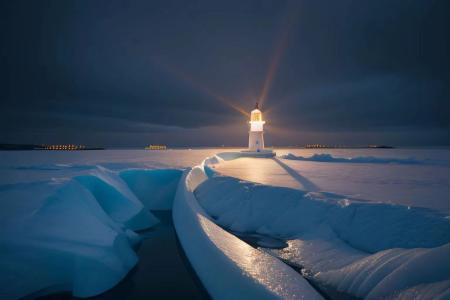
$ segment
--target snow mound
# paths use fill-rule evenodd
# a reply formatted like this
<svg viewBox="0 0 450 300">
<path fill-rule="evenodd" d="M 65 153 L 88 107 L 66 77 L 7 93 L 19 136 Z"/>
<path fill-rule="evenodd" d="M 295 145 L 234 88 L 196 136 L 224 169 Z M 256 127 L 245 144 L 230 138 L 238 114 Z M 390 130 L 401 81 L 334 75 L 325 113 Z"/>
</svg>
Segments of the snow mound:
<svg viewBox="0 0 450 300">
<path fill-rule="evenodd" d="M 225 231 L 214 223 L 199 205 L 192 192 L 200 184 L 209 180 L 202 166 L 197 166 L 184 174 L 180 181 L 173 207 L 173 217 L 176 231 L 185 252 L 194 269 L 211 296 L 215 299 L 298 299 L 302 298 L 309 299 L 323 299 L 320 295 L 297 273 L 277 259 L 265 253 L 253 248 L 233 235 Z"/>
<path fill-rule="evenodd" d="M 291 160 L 307 161 L 320 162 L 327 162 L 350 163 L 373 163 L 386 164 L 390 163 L 403 164 L 418 164 L 422 163 L 422 162 L 413 158 L 392 158 L 382 157 L 364 156 L 360 156 L 348 158 L 335 157 L 329 154 L 314 154 L 309 157 L 297 156 L 293 154 L 289 153 L 289 154 L 281 156 L 281 158 Z"/>
<path fill-rule="evenodd" d="M 330 286 L 337 290 L 354 296 L 375 299 L 409 294 L 413 291 L 424 298 L 428 295 L 441 295 L 443 282 L 450 279 L 450 264 L 448 257 L 450 250 L 450 217 L 426 209 L 358 201 L 334 194 L 328 193 L 306 192 L 287 188 L 268 186 L 246 182 L 233 178 L 222 176 L 215 176 L 199 184 L 195 191 L 195 196 L 199 203 L 218 224 L 233 231 L 263 234 L 288 240 L 289 247 L 279 250 L 267 250 L 291 264 L 311 272 L 311 279 L 319 285 Z M 444 292 L 450 292 L 448 285 Z"/>
<path fill-rule="evenodd" d="M 174 193 L 182 171 L 146 170 L 129 170 L 122 172 L 114 172 L 101 167 L 93 167 L 91 174 L 54 181 L 41 181 L 3 185 L 0 189 L 0 299 L 16 299 L 29 295 L 41 295 L 59 291 L 70 291 L 75 297 L 89 297 L 102 293 L 117 284 L 132 269 L 138 259 L 132 247 L 139 241 L 139 237 L 133 230 L 148 228 L 159 222 L 144 206 L 140 200 L 139 192 L 153 192 L 154 202 L 166 206 L 173 200 L 167 198 Z M 141 188 L 147 182 L 151 188 Z M 158 192 L 159 187 L 165 192 Z"/>
<path fill-rule="evenodd" d="M 423 299 L 445 299 L 444 294 L 450 295 L 450 260 L 448 259 L 450 251 L 450 243 L 436 248 L 391 249 L 358 259 L 346 266 L 341 268 L 317 273 L 316 279 L 328 285 L 337 285 L 339 289 L 358 297 L 363 297 L 369 299 L 385 299 L 391 297 L 404 297 L 409 294 L 411 290 L 415 290 L 415 297 Z M 446 285 L 445 289 L 436 289 L 436 286 Z"/>
</svg>

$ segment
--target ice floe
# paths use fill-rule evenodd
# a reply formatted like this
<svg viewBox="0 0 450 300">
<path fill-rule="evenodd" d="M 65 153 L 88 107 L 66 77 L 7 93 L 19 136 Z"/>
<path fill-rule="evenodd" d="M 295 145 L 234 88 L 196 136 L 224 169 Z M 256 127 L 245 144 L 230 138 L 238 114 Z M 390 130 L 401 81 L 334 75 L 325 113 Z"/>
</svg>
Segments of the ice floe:
<svg viewBox="0 0 450 300">
<path fill-rule="evenodd" d="M 372 299 L 391 297 L 401 297 L 414 293 L 422 299 L 447 295 L 450 291 L 450 286 L 443 288 L 450 278 L 450 217 L 427 209 L 388 204 L 363 202 L 330 193 L 308 192 L 286 188 L 256 184 L 225 176 L 214 176 L 198 186 L 195 192 L 196 199 L 216 223 L 227 229 L 241 232 L 258 233 L 288 240 L 288 248 L 266 250 L 274 255 L 299 268 L 307 270 L 310 280 L 324 286 L 331 286 L 338 291 L 357 297 Z"/>
<path fill-rule="evenodd" d="M 0 187 L 0 288 L 0 299 L 15 299 L 30 295 L 40 295 L 60 291 L 69 291 L 76 297 L 90 297 L 103 292 L 117 284 L 131 270 L 138 260 L 133 247 L 140 240 L 134 230 L 149 228 L 159 222 L 148 210 L 149 203 L 159 208 L 169 207 L 182 171 L 176 170 L 128 170 L 121 172 L 108 170 L 102 167 L 92 166 L 89 173 L 63 180 L 8 184 Z M 145 198 L 141 198 L 144 193 L 148 193 Z"/>
</svg>

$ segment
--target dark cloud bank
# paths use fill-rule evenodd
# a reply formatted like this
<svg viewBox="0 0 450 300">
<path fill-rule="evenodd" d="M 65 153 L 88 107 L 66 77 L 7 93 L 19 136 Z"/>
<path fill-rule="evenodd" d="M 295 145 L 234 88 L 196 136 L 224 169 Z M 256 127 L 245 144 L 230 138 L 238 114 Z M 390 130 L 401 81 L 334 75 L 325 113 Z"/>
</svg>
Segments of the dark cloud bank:
<svg viewBox="0 0 450 300">
<path fill-rule="evenodd" d="M 366 144 L 377 143 L 400 145 L 450 145 L 450 5 L 448 1 L 296 1 L 292 3 L 275 1 L 5 1 L 0 4 L 0 31 L 1 35 L 0 70 L 1 82 L 0 143 L 77 143 L 113 146 L 134 146 L 152 143 L 163 143 L 176 146 L 246 145 L 246 118 L 223 102 L 227 101 L 249 111 L 261 93 L 274 52 L 280 54 L 280 60 L 264 106 L 268 120 L 267 141 L 276 145 L 296 145 L 310 143 Z"/>
</svg>

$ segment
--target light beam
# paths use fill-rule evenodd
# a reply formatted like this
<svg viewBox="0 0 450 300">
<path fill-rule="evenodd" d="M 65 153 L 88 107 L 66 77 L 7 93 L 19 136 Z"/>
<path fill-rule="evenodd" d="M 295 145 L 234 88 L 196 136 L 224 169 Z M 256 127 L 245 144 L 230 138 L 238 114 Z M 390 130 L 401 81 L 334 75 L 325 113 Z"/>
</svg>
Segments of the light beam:
<svg viewBox="0 0 450 300">
<path fill-rule="evenodd" d="M 152 61 L 160 67 L 165 71 L 170 74 L 175 78 L 187 84 L 193 88 L 198 90 L 203 93 L 220 102 L 224 104 L 234 110 L 238 112 L 247 118 L 249 118 L 250 114 L 242 108 L 234 103 L 230 99 L 216 93 L 206 86 L 200 83 L 184 72 L 183 73 L 180 69 L 166 63 L 162 63 L 161 61 L 153 59 Z"/>
<path fill-rule="evenodd" d="M 282 28 L 280 31 L 281 33 L 277 43 L 271 60 L 269 66 L 267 73 L 258 102 L 262 106 L 266 99 L 268 95 L 274 79 L 276 73 L 283 55 L 288 45 L 288 41 L 289 35 L 297 19 L 298 13 L 298 7 L 290 7 L 293 5 L 288 5 L 288 15 L 284 21 Z"/>
</svg>

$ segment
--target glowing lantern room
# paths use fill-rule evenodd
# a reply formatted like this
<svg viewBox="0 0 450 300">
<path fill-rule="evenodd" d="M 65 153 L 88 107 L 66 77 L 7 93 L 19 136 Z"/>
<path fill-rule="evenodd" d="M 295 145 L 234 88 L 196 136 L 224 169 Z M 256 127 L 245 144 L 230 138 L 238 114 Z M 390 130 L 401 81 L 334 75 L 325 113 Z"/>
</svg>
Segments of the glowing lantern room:
<svg viewBox="0 0 450 300">
<path fill-rule="evenodd" d="M 263 126 L 265 123 L 262 118 L 262 113 L 259 109 L 259 106 L 257 102 L 255 108 L 255 109 L 251 111 L 251 115 L 249 125 L 250 123 L 249 140 L 249 151 L 254 151 L 259 152 L 264 149 L 263 128 Z"/>
<path fill-rule="evenodd" d="M 260 110 L 256 108 L 257 109 L 254 109 L 251 113 L 251 121 L 253 122 L 262 121 L 262 114 Z"/>
</svg>

